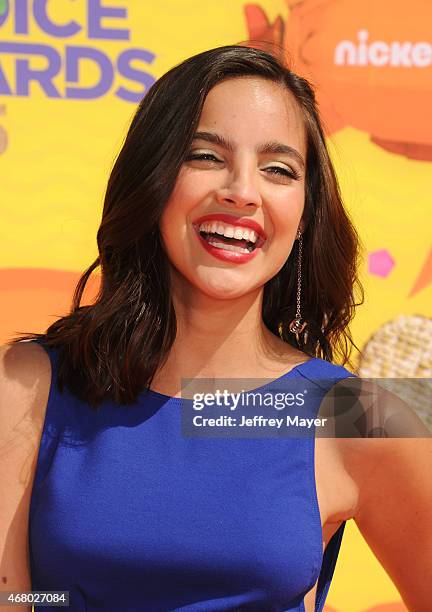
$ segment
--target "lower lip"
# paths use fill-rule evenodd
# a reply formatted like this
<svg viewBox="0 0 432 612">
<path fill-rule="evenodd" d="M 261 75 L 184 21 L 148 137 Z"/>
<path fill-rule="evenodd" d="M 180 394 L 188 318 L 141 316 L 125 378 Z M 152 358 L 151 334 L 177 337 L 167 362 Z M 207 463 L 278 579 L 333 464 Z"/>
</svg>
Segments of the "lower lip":
<svg viewBox="0 0 432 612">
<path fill-rule="evenodd" d="M 218 248 L 210 244 L 199 234 L 198 230 L 195 229 L 195 232 L 200 242 L 204 249 L 216 258 L 220 260 L 225 261 L 236 263 L 245 263 L 249 261 L 255 257 L 260 249 L 260 247 L 255 248 L 252 252 L 248 253 L 241 253 Z"/>
</svg>

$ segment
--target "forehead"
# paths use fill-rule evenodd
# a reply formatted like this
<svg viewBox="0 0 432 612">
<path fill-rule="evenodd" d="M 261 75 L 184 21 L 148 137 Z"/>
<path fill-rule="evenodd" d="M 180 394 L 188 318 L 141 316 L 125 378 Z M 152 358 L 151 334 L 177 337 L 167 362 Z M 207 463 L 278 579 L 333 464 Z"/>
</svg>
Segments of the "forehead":
<svg viewBox="0 0 432 612">
<path fill-rule="evenodd" d="M 286 88 L 274 82 L 258 77 L 237 77 L 220 82 L 209 91 L 204 104 L 199 123 L 199 130 L 204 128 L 218 130 L 231 137 L 234 142 L 240 140 L 244 143 L 255 143 L 265 140 L 279 140 L 297 148 L 305 154 L 306 138 L 303 116 L 299 106 L 292 93 Z"/>
</svg>

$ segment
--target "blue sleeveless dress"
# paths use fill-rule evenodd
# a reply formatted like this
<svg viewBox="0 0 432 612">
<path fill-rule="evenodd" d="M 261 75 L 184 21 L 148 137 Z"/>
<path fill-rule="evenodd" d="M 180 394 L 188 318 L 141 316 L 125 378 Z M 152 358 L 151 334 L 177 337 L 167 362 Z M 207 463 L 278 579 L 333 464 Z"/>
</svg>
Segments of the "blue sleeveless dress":
<svg viewBox="0 0 432 612">
<path fill-rule="evenodd" d="M 142 394 L 133 406 L 122 406 L 107 400 L 98 413 L 66 390 L 58 390 L 56 350 L 45 348 L 51 360 L 52 379 L 38 455 L 29 513 L 29 540 L 32 590 L 70 591 L 70 608 L 46 607 L 47 611 L 66 609 L 76 612 L 106 611 L 111 612 L 217 612 L 221 611 L 304 612 L 304 595 L 318 582 L 315 612 L 322 611 L 335 566 L 345 525 L 341 525 L 322 554 L 322 530 L 315 483 L 314 458 L 314 435 L 306 437 L 228 438 L 197 438 L 181 436 L 180 400 L 151 391 Z M 343 367 L 312 358 L 273 382 L 297 378 L 308 380 L 323 377 L 338 380 L 354 375 Z"/>
</svg>

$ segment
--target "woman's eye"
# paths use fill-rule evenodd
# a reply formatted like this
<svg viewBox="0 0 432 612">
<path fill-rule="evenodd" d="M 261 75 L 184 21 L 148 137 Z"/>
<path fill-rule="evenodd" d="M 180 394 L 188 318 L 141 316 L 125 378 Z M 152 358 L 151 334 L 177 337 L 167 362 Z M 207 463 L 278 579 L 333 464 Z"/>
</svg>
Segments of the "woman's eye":
<svg viewBox="0 0 432 612">
<path fill-rule="evenodd" d="M 273 166 L 271 167 L 265 168 L 265 170 L 270 171 L 271 174 L 278 174 L 284 176 L 286 176 L 295 180 L 299 180 L 300 176 L 295 170 L 291 170 L 277 166 Z"/>
<path fill-rule="evenodd" d="M 221 160 L 218 159 L 213 155 L 209 153 L 204 153 L 200 154 L 198 153 L 194 153 L 196 154 L 191 154 L 185 159 L 190 160 L 203 160 L 214 161 L 218 162 Z"/>
</svg>

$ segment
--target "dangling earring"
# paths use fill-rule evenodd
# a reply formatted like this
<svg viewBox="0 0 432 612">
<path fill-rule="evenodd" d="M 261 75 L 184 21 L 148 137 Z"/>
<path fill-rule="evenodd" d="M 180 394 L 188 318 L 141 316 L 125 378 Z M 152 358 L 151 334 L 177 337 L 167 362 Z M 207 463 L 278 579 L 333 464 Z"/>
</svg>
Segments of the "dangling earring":
<svg viewBox="0 0 432 612">
<path fill-rule="evenodd" d="M 300 309 L 301 295 L 301 271 L 302 249 L 303 244 L 302 241 L 302 235 L 299 231 L 296 237 L 299 241 L 299 251 L 297 265 L 297 304 L 296 315 L 289 325 L 289 331 L 295 334 L 298 345 L 299 343 L 299 334 L 304 330 L 307 325 L 307 321 L 303 320 L 302 321 Z M 280 322 L 278 326 L 279 337 L 283 340 L 283 322 Z M 307 330 L 305 334 L 305 339 L 307 338 Z"/>
<path fill-rule="evenodd" d="M 297 237 L 299 244 L 299 248 L 297 264 L 297 305 L 295 318 L 291 322 L 289 325 L 289 331 L 296 335 L 296 340 L 299 345 L 299 334 L 302 333 L 307 325 L 307 321 L 303 320 L 301 316 L 300 308 L 301 300 L 301 281 L 302 277 L 301 274 L 302 252 L 303 241 L 302 234 L 298 231 Z"/>
</svg>

